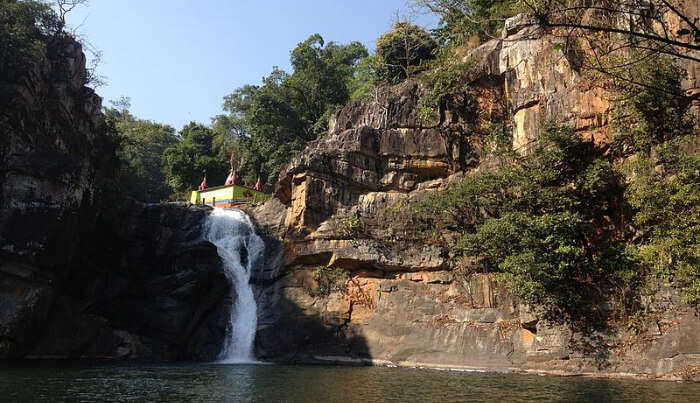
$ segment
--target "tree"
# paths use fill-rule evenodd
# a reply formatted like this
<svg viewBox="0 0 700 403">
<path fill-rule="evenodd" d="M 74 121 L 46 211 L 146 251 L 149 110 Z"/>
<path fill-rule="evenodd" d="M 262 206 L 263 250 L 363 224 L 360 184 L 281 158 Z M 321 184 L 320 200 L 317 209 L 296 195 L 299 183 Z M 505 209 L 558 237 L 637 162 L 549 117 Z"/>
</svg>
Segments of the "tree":
<svg viewBox="0 0 700 403">
<path fill-rule="evenodd" d="M 567 1 L 553 0 L 535 2 L 523 0 L 524 9 L 534 17 L 530 24 L 538 29 L 553 31 L 562 38 L 560 49 L 578 64 L 579 68 L 597 78 L 603 86 L 611 82 L 616 86 L 630 85 L 640 88 L 647 88 L 651 85 L 633 74 L 636 66 L 643 66 L 661 57 L 669 56 L 676 60 L 684 60 L 694 63 L 700 62 L 700 29 L 697 16 L 685 14 L 685 0 L 631 0 L 623 2 L 608 0 L 598 1 L 592 4 L 584 0 Z M 681 94 L 689 102 L 700 97 L 700 92 L 691 95 Z"/>
<path fill-rule="evenodd" d="M 118 181 L 122 196 L 130 197 L 143 202 L 155 202 L 166 200 L 173 190 L 167 184 L 163 173 L 162 156 L 165 149 L 176 143 L 175 130 L 170 126 L 135 118 L 129 111 L 130 103 L 128 97 L 123 97 L 119 100 L 112 102 L 113 108 L 104 108 L 105 120 L 108 126 L 113 128 L 119 137 L 119 147 L 117 151 L 117 156 L 120 161 L 120 169 Z"/>
<path fill-rule="evenodd" d="M 560 43 L 554 46 L 563 52 L 576 68 L 592 75 L 600 85 L 607 86 L 612 80 L 616 86 L 623 82 L 641 88 L 650 86 L 630 73 L 634 66 L 647 63 L 661 56 L 670 56 L 678 60 L 686 60 L 692 63 L 700 63 L 700 27 L 698 17 L 685 10 L 692 10 L 692 3 L 685 0 L 629 0 L 625 1 L 603 0 L 592 2 L 588 0 L 509 0 L 505 1 L 477 0 L 415 0 L 418 4 L 441 16 L 441 24 L 437 34 L 446 42 L 464 40 L 464 32 L 481 32 L 481 36 L 495 37 L 506 19 L 518 13 L 528 14 L 530 18 L 524 18 L 521 25 L 531 27 L 530 34 L 535 35 L 545 31 L 560 39 Z M 681 95 L 692 99 L 700 98 L 700 92 L 689 96 Z"/>
<path fill-rule="evenodd" d="M 178 134 L 178 141 L 164 150 L 162 158 L 163 171 L 167 184 L 180 196 L 186 196 L 186 192 L 195 188 L 200 183 L 205 172 L 211 184 L 224 184 L 229 168 L 226 158 L 222 160 L 215 153 L 213 147 L 214 133 L 211 128 L 191 121 Z"/>
<path fill-rule="evenodd" d="M 508 0 L 414 0 L 414 5 L 420 8 L 424 8 L 440 16 L 439 24 L 434 32 L 441 45 L 453 44 L 462 45 L 476 35 L 481 41 L 500 37 L 505 19 L 514 15 L 522 8 L 518 1 Z"/>
<path fill-rule="evenodd" d="M 587 311 L 585 303 L 599 300 L 613 286 L 625 291 L 627 282 L 635 278 L 634 265 L 629 262 L 622 243 L 607 221 L 619 204 L 621 186 L 610 162 L 594 151 L 594 145 L 581 139 L 570 127 L 549 124 L 540 133 L 531 153 L 523 157 L 512 153 L 506 157 L 503 165 L 494 170 L 472 174 L 444 192 L 436 193 L 418 204 L 415 211 L 430 220 L 437 220 L 447 215 L 455 217 L 453 223 L 463 235 L 456 246 L 467 256 L 476 258 L 483 270 L 497 273 L 515 295 L 530 303 L 541 305 L 551 312 L 582 318 Z"/>
<path fill-rule="evenodd" d="M 694 305 L 700 312 L 700 174 L 700 154 L 691 151 L 699 133 L 695 131 L 673 139 L 664 144 L 652 147 L 653 152 L 642 154 L 628 162 L 628 168 L 634 175 L 634 179 L 626 191 L 627 198 L 634 211 L 633 223 L 639 236 L 635 243 L 642 261 L 643 267 L 651 275 L 674 281 L 682 287 L 682 297 L 688 303 Z"/>
<path fill-rule="evenodd" d="M 52 39 L 61 32 L 62 26 L 56 13 L 47 5 L 38 1 L 5 1 L 0 2 L 0 81 L 12 81 L 20 75 L 25 74 L 30 64 L 39 60 L 47 54 Z"/>
<path fill-rule="evenodd" d="M 376 42 L 376 53 L 381 59 L 385 67 L 380 74 L 382 80 L 389 83 L 397 83 L 402 81 L 411 76 L 411 68 L 419 66 L 422 61 L 431 59 L 433 56 L 432 52 L 438 45 L 423 28 L 405 21 L 399 21 L 394 24 L 392 30 L 380 36 Z"/>
<path fill-rule="evenodd" d="M 377 55 L 370 55 L 359 60 L 356 65 L 353 77 L 349 84 L 350 99 L 360 99 L 370 95 L 379 83 L 379 78 L 382 67 L 382 62 Z"/>
<path fill-rule="evenodd" d="M 62 26 L 66 26 L 66 15 L 68 14 L 77 7 L 81 5 L 87 5 L 89 0 L 55 0 L 56 5 L 58 12 L 59 19 L 61 22 Z"/>
<path fill-rule="evenodd" d="M 628 0 L 623 2 L 611 0 L 600 0 L 593 2 L 585 0 L 415 0 L 415 4 L 441 16 L 438 33 L 451 40 L 460 35 L 459 30 L 468 35 L 478 33 L 482 39 L 499 36 L 504 20 L 518 13 L 527 13 L 534 17 L 529 25 L 547 29 L 555 27 L 568 29 L 567 35 L 573 37 L 587 36 L 588 34 L 604 32 L 623 35 L 639 45 L 652 46 L 654 50 L 664 53 L 672 52 L 675 56 L 690 57 L 697 61 L 697 56 L 684 55 L 678 50 L 683 49 L 690 51 L 700 50 L 700 28 L 698 24 L 698 17 L 686 12 L 686 0 Z"/>
<path fill-rule="evenodd" d="M 676 137 L 690 133 L 696 122 L 689 113 L 690 98 L 686 96 L 681 84 L 687 73 L 668 56 L 659 56 L 653 63 L 639 63 L 631 66 L 628 74 L 644 85 L 640 87 L 626 80 L 617 80 L 616 93 L 611 123 L 614 135 L 612 149 L 617 156 L 623 156 L 638 152 L 649 153 L 654 146 Z"/>
<path fill-rule="evenodd" d="M 290 74 L 276 67 L 262 81 L 261 85 L 245 85 L 224 98 L 224 109 L 228 114 L 217 116 L 214 121 L 216 152 L 222 155 L 228 152 L 224 148 L 231 147 L 241 158 L 240 174 L 248 181 L 257 179 L 259 174 L 269 191 L 276 181 L 280 171 L 293 155 L 303 149 L 307 143 L 327 132 L 329 116 L 346 103 L 350 96 L 350 83 L 353 79 L 356 62 L 367 55 L 367 49 L 357 41 L 343 46 L 333 42 L 325 43 L 321 35 L 315 34 L 298 44 L 289 56 L 294 71 Z"/>
<path fill-rule="evenodd" d="M 695 61 L 700 61 L 696 56 L 682 54 L 679 50 L 700 51 L 700 28 L 697 24 L 698 17 L 687 14 L 683 11 L 685 7 L 683 0 L 628 0 L 624 2 L 608 0 L 601 0 L 593 3 L 583 0 L 548 0 L 542 1 L 522 0 L 526 10 L 536 18 L 533 23 L 545 27 L 558 27 L 571 29 L 570 35 L 579 35 L 583 32 L 602 32 L 625 35 L 632 47 L 647 47 L 660 53 L 669 53 L 679 57 L 689 58 Z M 679 28 L 673 29 L 674 20 L 678 20 Z"/>
<path fill-rule="evenodd" d="M 687 102 L 675 93 L 682 92 L 680 83 L 684 76 L 681 70 L 667 56 L 634 71 L 636 78 L 652 85 L 643 89 L 627 88 L 621 95 L 613 118 L 615 134 L 613 149 L 618 155 L 626 157 L 623 167 L 630 179 L 625 195 L 633 214 L 631 225 L 635 235 L 633 246 L 638 252 L 641 259 L 640 269 L 652 277 L 662 277 L 681 286 L 683 299 L 700 311 L 700 174 L 700 156 L 697 145 L 700 130 Z"/>
</svg>

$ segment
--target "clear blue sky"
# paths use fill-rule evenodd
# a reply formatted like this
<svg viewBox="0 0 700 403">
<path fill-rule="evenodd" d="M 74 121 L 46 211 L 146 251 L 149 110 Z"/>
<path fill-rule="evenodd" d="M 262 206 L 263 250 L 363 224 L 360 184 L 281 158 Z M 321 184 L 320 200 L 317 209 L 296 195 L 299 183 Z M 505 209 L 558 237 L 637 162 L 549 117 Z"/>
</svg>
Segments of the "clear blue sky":
<svg viewBox="0 0 700 403">
<path fill-rule="evenodd" d="M 320 33 L 326 41 L 345 43 L 355 40 L 361 41 L 372 52 L 376 37 L 390 28 L 397 12 L 408 16 L 406 0 L 285 0 L 91 0 L 88 7 L 74 10 L 67 21 L 70 26 L 80 26 L 76 31 L 104 54 L 99 73 L 107 78 L 107 85 L 97 89 L 106 105 L 123 95 L 131 97 L 131 111 L 138 117 L 172 125 L 178 129 L 190 121 L 210 124 L 210 118 L 221 112 L 222 97 L 238 87 L 250 83 L 257 84 L 275 65 L 289 71 L 289 52 L 300 42 L 313 33 Z M 431 27 L 435 25 L 436 17 L 426 14 L 411 17 L 416 24 Z"/>
</svg>

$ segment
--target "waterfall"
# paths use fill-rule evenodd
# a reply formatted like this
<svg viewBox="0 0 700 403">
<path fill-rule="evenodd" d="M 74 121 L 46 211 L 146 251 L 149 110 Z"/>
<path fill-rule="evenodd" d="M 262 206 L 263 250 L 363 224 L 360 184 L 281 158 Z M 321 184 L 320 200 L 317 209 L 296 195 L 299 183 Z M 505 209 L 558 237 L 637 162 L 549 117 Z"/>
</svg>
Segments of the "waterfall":
<svg viewBox="0 0 700 403">
<path fill-rule="evenodd" d="M 234 297 L 234 303 L 227 328 L 227 335 L 224 347 L 219 357 L 220 361 L 226 363 L 242 363 L 255 361 L 253 350 L 257 321 L 257 307 L 250 281 L 252 269 L 264 259 L 264 242 L 256 233 L 250 218 L 240 210 L 215 208 L 206 219 L 203 231 L 205 239 L 213 243 L 216 247 L 225 269 L 226 273 L 232 284 Z"/>
</svg>

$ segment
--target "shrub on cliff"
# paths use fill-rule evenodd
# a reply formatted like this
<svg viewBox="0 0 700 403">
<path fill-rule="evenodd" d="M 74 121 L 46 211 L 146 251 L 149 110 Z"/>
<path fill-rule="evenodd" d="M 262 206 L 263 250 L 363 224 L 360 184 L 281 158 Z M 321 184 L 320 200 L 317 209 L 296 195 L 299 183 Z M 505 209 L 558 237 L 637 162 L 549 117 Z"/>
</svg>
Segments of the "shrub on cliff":
<svg viewBox="0 0 700 403">
<path fill-rule="evenodd" d="M 435 40 L 422 28 L 404 21 L 394 23 L 392 30 L 380 36 L 376 41 L 376 54 L 381 60 L 381 68 L 378 72 L 379 79 L 384 82 L 392 84 L 398 83 L 411 76 L 412 71 L 424 61 L 433 59 L 433 52 L 437 47 Z"/>
<path fill-rule="evenodd" d="M 626 192 L 627 199 L 634 210 L 633 223 L 637 231 L 635 245 L 638 249 L 644 269 L 652 275 L 674 281 L 683 287 L 683 298 L 688 303 L 700 308 L 700 156 L 697 151 L 699 145 L 696 132 L 695 135 L 678 137 L 665 144 L 653 147 L 650 153 L 638 155 L 626 164 L 626 169 L 633 178 Z"/>
<path fill-rule="evenodd" d="M 2 0 L 0 4 L 0 81 L 11 81 L 21 74 L 25 73 L 29 65 L 46 54 L 48 44 L 53 37 L 61 32 L 62 25 L 57 15 L 47 4 L 37 1 L 16 1 Z"/>
<path fill-rule="evenodd" d="M 695 123 L 688 111 L 691 100 L 686 94 L 681 84 L 687 72 L 672 61 L 669 57 L 664 56 L 656 58 L 654 63 L 644 63 L 631 66 L 626 76 L 615 80 L 617 98 L 614 103 L 615 108 L 612 118 L 612 125 L 614 133 L 613 151 L 618 155 L 627 155 L 637 152 L 648 153 L 652 147 L 675 137 L 689 133 Z M 641 87 L 637 82 L 645 83 Z"/>
<path fill-rule="evenodd" d="M 628 157 L 622 168 L 630 180 L 624 195 L 633 212 L 631 225 L 634 229 L 632 247 L 639 252 L 641 260 L 640 270 L 653 278 L 660 277 L 673 281 L 682 287 L 684 300 L 700 309 L 700 162 L 698 137 L 700 132 L 697 122 L 690 110 L 691 98 L 687 96 L 681 85 L 686 72 L 666 56 L 656 58 L 654 63 L 637 64 L 630 67 L 629 75 L 616 80 L 617 96 L 612 121 L 615 136 L 612 149 L 616 155 Z M 634 78 L 634 83 L 624 78 Z M 641 87 L 636 82 L 645 83 Z"/>
<path fill-rule="evenodd" d="M 349 275 L 346 271 L 341 268 L 331 268 L 323 266 L 318 266 L 313 273 L 313 277 L 317 284 L 317 287 L 309 291 L 309 295 L 316 297 L 326 297 L 332 292 L 345 290 L 346 285 Z"/>
<path fill-rule="evenodd" d="M 414 208 L 425 216 L 451 214 L 463 235 L 456 245 L 466 256 L 475 256 L 484 270 L 498 273 L 513 293 L 525 301 L 547 307 L 550 311 L 573 315 L 589 314 L 596 307 L 585 303 L 605 298 L 606 291 L 615 286 L 624 293 L 628 292 L 627 284 L 636 280 L 632 259 L 624 251 L 624 246 L 609 225 L 621 192 L 618 177 L 610 163 L 597 155 L 591 143 L 582 140 L 570 127 L 546 125 L 525 156 L 505 155 L 501 168 L 467 177 L 443 193 L 437 193 Z"/>
</svg>

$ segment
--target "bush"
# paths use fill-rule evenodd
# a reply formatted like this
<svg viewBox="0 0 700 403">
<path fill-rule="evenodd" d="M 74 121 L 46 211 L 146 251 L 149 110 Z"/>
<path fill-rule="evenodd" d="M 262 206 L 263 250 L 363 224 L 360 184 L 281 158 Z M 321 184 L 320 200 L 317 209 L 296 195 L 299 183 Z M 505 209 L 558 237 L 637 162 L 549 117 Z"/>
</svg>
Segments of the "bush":
<svg viewBox="0 0 700 403">
<path fill-rule="evenodd" d="M 617 205 L 615 197 L 621 193 L 616 175 L 611 164 L 595 154 L 592 143 L 584 142 L 570 127 L 547 125 L 526 157 L 507 155 L 503 166 L 493 171 L 482 173 L 466 178 L 448 190 L 434 195 L 418 206 L 418 210 L 435 214 L 447 212 L 453 214 L 463 235 L 456 246 L 464 255 L 477 257 L 484 270 L 498 273 L 512 292 L 526 302 L 541 305 L 553 313 L 582 317 L 590 312 L 585 302 L 604 299 L 606 289 L 636 278 L 627 271 L 634 264 L 604 217 L 612 216 L 612 207 Z"/>
<path fill-rule="evenodd" d="M 696 152 L 688 151 L 697 146 L 691 143 L 696 140 L 696 136 L 685 136 L 674 139 L 663 145 L 654 147 L 649 155 L 641 155 L 627 164 L 627 169 L 635 177 L 626 191 L 626 198 L 635 211 L 633 221 L 639 235 L 636 245 L 644 267 L 651 275 L 678 282 L 682 286 L 684 301 L 700 308 L 700 174 L 700 157 Z"/>
<path fill-rule="evenodd" d="M 316 289 L 309 292 L 313 296 L 317 296 L 324 297 L 329 295 L 330 293 L 338 291 L 345 292 L 345 284 L 349 277 L 348 273 L 344 270 L 340 268 L 331 268 L 323 266 L 320 266 L 314 270 L 314 279 L 318 285 Z"/>
<path fill-rule="evenodd" d="M 364 223 L 362 218 L 355 216 L 349 216 L 340 220 L 338 224 L 338 232 L 343 238 L 350 239 L 354 239 L 358 237 L 361 233 L 364 228 Z"/>
<path fill-rule="evenodd" d="M 667 57 L 660 57 L 653 62 L 634 65 L 629 75 L 634 81 L 646 84 L 642 87 L 624 81 L 618 84 L 618 98 L 614 103 L 614 112 L 612 118 L 612 127 L 614 131 L 613 151 L 618 155 L 627 155 L 637 152 L 649 152 L 652 147 L 677 136 L 684 135 L 691 131 L 694 123 L 688 112 L 690 99 L 686 96 L 681 84 L 686 72 Z"/>
<path fill-rule="evenodd" d="M 428 91 L 426 96 L 423 99 L 424 108 L 420 111 L 420 118 L 424 121 L 435 121 L 441 104 L 450 109 L 457 109 L 468 103 L 460 95 L 467 93 L 466 86 L 472 81 L 475 71 L 475 63 L 471 60 L 466 63 L 454 59 L 450 56 L 443 56 L 441 52 L 441 57 L 425 64 L 426 70 L 418 76 L 418 80 L 425 86 Z"/>
<path fill-rule="evenodd" d="M 24 74 L 31 63 L 39 59 L 46 54 L 48 45 L 52 38 L 62 31 L 62 25 L 58 17 L 49 5 L 36 1 L 1 1 L 0 6 L 0 81 L 11 81 L 17 78 L 20 74 Z"/>
<path fill-rule="evenodd" d="M 383 65 L 379 73 L 379 77 L 381 81 L 391 84 L 396 84 L 408 78 L 411 72 L 411 68 L 420 65 L 422 61 L 432 59 L 433 57 L 432 51 L 437 48 L 437 44 L 433 38 L 421 27 L 405 22 L 396 22 L 392 30 L 380 36 L 376 42 L 376 54 L 381 60 Z"/>
</svg>

